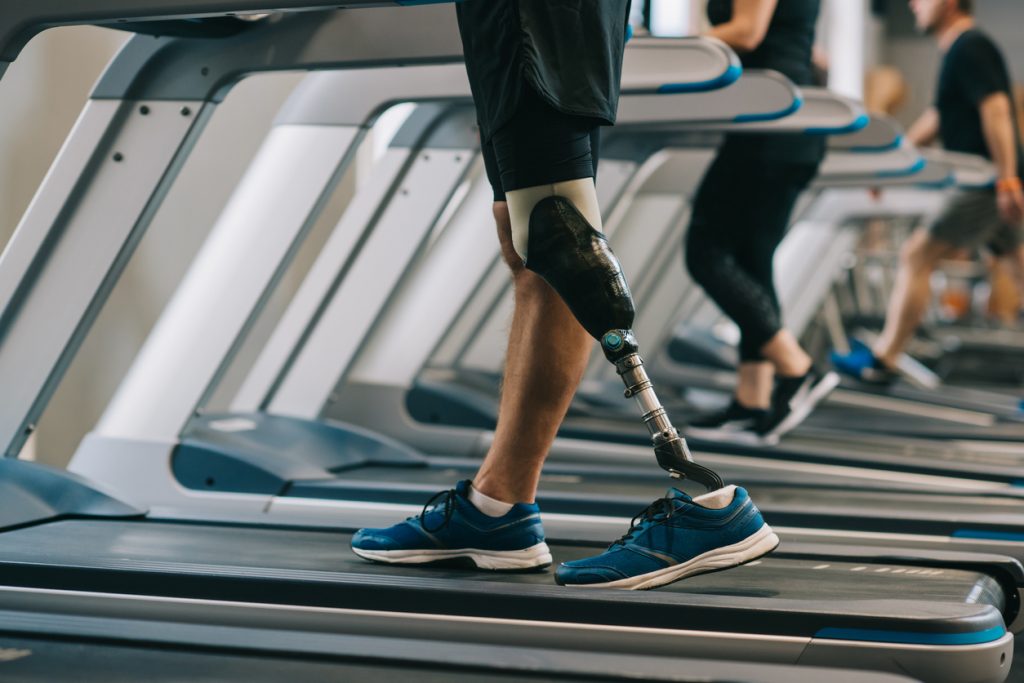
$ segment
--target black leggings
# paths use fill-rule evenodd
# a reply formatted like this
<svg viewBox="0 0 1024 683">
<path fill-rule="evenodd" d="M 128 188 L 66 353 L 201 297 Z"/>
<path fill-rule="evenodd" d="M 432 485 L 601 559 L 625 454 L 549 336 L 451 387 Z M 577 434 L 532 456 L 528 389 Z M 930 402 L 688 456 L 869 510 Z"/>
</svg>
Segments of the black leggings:
<svg viewBox="0 0 1024 683">
<path fill-rule="evenodd" d="M 596 177 L 599 153 L 600 125 L 597 120 L 563 113 L 549 104 L 530 87 L 523 87 L 515 115 L 508 123 L 499 128 L 483 146 L 483 154 L 487 175 L 494 192 L 494 201 L 505 201 L 505 192 L 590 177 Z"/>
<path fill-rule="evenodd" d="M 781 311 L 773 280 L 773 256 L 789 225 L 792 211 L 799 196 L 816 175 L 818 163 L 781 163 L 755 159 L 743 150 L 742 143 L 727 142 L 708 170 L 697 193 L 685 245 L 686 265 L 693 278 L 741 330 L 740 355 L 741 363 L 763 361 L 762 347 L 782 329 Z"/>
</svg>

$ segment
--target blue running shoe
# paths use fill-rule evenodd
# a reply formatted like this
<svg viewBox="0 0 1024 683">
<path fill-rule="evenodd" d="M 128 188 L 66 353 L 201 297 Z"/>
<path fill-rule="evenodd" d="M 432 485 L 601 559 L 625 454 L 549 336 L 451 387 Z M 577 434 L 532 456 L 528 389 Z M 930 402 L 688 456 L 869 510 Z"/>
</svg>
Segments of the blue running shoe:
<svg viewBox="0 0 1024 683">
<path fill-rule="evenodd" d="M 858 339 L 853 338 L 849 339 L 850 347 L 850 353 L 842 354 L 832 350 L 831 361 L 834 367 L 841 373 L 863 382 L 884 386 L 891 384 L 897 380 L 899 376 L 897 372 L 889 368 L 876 358 L 870 348 Z"/>
<path fill-rule="evenodd" d="M 524 570 L 545 568 L 551 564 L 552 558 L 545 539 L 537 504 L 517 504 L 503 517 L 491 517 L 478 510 L 467 498 L 470 482 L 466 480 L 458 483 L 455 489 L 440 492 L 428 501 L 421 514 L 386 529 L 362 529 L 353 536 L 351 546 L 354 553 L 364 559 L 378 562 L 404 564 L 422 564 L 441 561 L 468 560 L 480 569 L 497 570 Z"/>
<path fill-rule="evenodd" d="M 599 556 L 563 563 L 556 571 L 556 582 L 565 586 L 635 589 L 651 589 L 700 573 L 737 566 L 763 556 L 776 548 L 780 542 L 743 488 L 729 487 L 734 495 L 731 503 L 723 509 L 711 509 L 694 502 L 690 496 L 676 489 L 670 489 L 665 497 L 657 500 L 633 520 L 629 531 Z"/>
</svg>

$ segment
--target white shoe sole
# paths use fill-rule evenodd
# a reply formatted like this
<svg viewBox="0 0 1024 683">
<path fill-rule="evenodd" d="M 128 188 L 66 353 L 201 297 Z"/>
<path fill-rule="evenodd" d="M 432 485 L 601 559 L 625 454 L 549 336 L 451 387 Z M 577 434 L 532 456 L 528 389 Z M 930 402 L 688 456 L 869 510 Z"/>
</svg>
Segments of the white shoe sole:
<svg viewBox="0 0 1024 683">
<path fill-rule="evenodd" d="M 611 582 L 594 584 L 565 584 L 573 588 L 611 588 L 635 590 L 645 590 L 662 586 L 695 575 L 711 571 L 735 567 L 762 557 L 776 548 L 779 544 L 779 538 L 766 523 L 757 532 L 738 543 L 709 551 L 686 562 L 641 575 Z"/>
<path fill-rule="evenodd" d="M 495 570 L 524 570 L 544 567 L 552 564 L 552 556 L 546 543 L 541 543 L 521 550 L 507 551 L 498 551 L 468 548 L 458 549 L 427 549 L 383 551 L 352 548 L 353 552 L 361 558 L 372 561 L 395 564 L 422 564 L 446 560 L 469 559 L 480 569 Z"/>
<path fill-rule="evenodd" d="M 781 437 L 799 426 L 817 406 L 824 399 L 840 385 L 841 377 L 835 372 L 829 372 L 823 377 L 796 410 L 792 411 L 782 422 L 764 436 L 765 438 L 777 441 Z"/>
</svg>

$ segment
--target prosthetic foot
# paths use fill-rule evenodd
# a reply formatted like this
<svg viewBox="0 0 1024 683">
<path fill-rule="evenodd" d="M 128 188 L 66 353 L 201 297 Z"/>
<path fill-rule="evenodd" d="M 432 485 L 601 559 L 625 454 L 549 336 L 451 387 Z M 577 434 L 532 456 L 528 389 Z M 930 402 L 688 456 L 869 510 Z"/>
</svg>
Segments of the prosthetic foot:
<svg viewBox="0 0 1024 683">
<path fill-rule="evenodd" d="M 610 249 L 605 236 L 593 227 L 569 199 L 558 195 L 545 197 L 535 204 L 530 214 L 528 238 L 524 266 L 545 279 L 558 293 L 584 328 L 600 342 L 606 358 L 615 365 L 626 386 L 625 396 L 634 398 L 640 406 L 645 424 L 650 432 L 658 464 L 674 478 L 686 478 L 702 484 L 709 490 L 721 489 L 724 484 L 717 473 L 694 462 L 685 442 L 671 422 L 656 395 L 641 358 L 637 342 L 631 329 L 635 316 L 633 300 L 617 259 Z"/>
</svg>

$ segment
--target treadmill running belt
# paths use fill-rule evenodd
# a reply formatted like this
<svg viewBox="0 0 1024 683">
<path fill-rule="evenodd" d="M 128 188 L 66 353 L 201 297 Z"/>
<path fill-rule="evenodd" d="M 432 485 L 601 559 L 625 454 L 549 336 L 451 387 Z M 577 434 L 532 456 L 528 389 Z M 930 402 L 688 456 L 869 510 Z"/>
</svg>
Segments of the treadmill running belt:
<svg viewBox="0 0 1024 683">
<path fill-rule="evenodd" d="M 568 618 L 577 623 L 676 629 L 700 623 L 701 630 L 862 639 L 877 634 L 919 644 L 961 644 L 992 641 L 1002 637 L 1005 594 L 994 577 L 971 571 L 769 558 L 729 571 L 701 575 L 656 591 L 572 590 L 554 586 L 549 572 L 522 574 L 489 573 L 453 568 L 418 568 L 370 564 L 350 553 L 348 533 L 323 532 L 180 523 L 65 521 L 0 534 L 0 582 L 8 585 L 255 602 L 562 622 Z M 591 555 L 601 546 L 551 544 L 555 562 Z"/>
<path fill-rule="evenodd" d="M 862 490 L 837 490 L 833 488 L 790 487 L 774 483 L 767 486 L 737 482 L 746 487 L 771 525 L 812 525 L 816 527 L 952 535 L 987 533 L 1024 540 L 1024 500 L 981 496 L 913 493 L 914 506 L 908 506 L 906 494 L 896 491 Z M 552 465 L 542 474 L 537 501 L 544 512 L 624 517 L 632 517 L 653 500 L 663 495 L 672 482 L 651 463 L 651 468 L 610 468 L 586 472 L 586 468 Z M 436 466 L 411 469 L 369 465 L 340 472 L 337 479 L 293 482 L 287 496 L 399 503 L 413 505 L 422 504 L 434 493 L 473 476 L 480 463 L 472 459 L 432 458 Z"/>
</svg>

